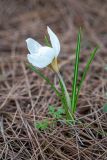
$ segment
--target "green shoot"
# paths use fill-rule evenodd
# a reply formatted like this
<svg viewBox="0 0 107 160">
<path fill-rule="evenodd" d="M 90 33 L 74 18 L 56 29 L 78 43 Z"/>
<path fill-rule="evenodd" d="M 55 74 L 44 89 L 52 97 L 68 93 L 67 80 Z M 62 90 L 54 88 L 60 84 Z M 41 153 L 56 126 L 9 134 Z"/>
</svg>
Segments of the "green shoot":
<svg viewBox="0 0 107 160">
<path fill-rule="evenodd" d="M 71 102 L 72 114 L 73 112 L 75 107 L 75 103 L 77 91 L 77 85 L 78 75 L 79 61 L 80 50 L 81 40 L 81 29 L 78 34 L 77 42 L 76 51 L 76 57 L 74 71 L 74 75 L 72 89 L 72 93 Z"/>
<path fill-rule="evenodd" d="M 45 130 L 49 127 L 49 123 L 48 119 L 45 119 L 45 120 L 37 122 L 35 125 L 35 129 L 36 128 L 40 130 Z"/>
<path fill-rule="evenodd" d="M 76 110 L 76 107 L 78 99 L 79 94 L 83 83 L 86 77 L 87 73 L 94 58 L 98 49 L 98 47 L 96 47 L 91 54 L 91 55 L 87 63 L 83 73 L 82 77 L 80 81 L 80 83 L 77 89 L 77 92 L 75 102 L 75 107 L 73 109 L 73 114 Z"/>
<path fill-rule="evenodd" d="M 65 113 L 64 109 L 61 107 L 56 110 L 54 106 L 49 106 L 49 113 L 54 119 L 58 119 L 58 120 L 63 118 L 63 116 Z"/>
<path fill-rule="evenodd" d="M 57 109 L 56 110 L 54 106 L 49 106 L 48 110 L 49 108 L 49 110 L 48 114 L 53 118 L 49 119 L 51 118 L 44 119 L 46 120 L 41 120 L 36 123 L 35 124 L 35 128 L 37 128 L 39 130 L 43 131 L 49 128 L 50 127 L 55 127 L 57 123 L 59 120 L 60 118 L 60 120 L 63 119 L 63 116 L 65 113 L 64 109 L 61 107 Z"/>
</svg>

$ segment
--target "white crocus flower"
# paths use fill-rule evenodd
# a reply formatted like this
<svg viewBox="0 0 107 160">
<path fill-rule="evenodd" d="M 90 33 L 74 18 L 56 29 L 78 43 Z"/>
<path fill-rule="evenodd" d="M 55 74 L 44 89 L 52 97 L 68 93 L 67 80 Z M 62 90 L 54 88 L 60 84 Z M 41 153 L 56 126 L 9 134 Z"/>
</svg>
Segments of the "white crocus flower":
<svg viewBox="0 0 107 160">
<path fill-rule="evenodd" d="M 39 68 L 43 68 L 49 65 L 53 70 L 57 72 L 59 71 L 57 63 L 57 58 L 59 54 L 60 50 L 60 43 L 57 36 L 55 34 L 48 26 L 47 29 L 50 39 L 52 47 L 44 46 L 43 46 L 33 39 L 32 38 L 28 38 L 26 41 L 27 43 L 27 47 L 30 53 L 27 56 L 29 62 L 34 66 Z"/>
</svg>

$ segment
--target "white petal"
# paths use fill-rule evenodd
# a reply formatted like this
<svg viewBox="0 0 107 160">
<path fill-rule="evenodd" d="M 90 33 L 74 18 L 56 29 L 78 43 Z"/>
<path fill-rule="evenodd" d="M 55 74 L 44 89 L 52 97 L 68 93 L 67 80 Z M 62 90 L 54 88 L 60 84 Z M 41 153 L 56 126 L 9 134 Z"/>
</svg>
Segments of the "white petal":
<svg viewBox="0 0 107 160">
<path fill-rule="evenodd" d="M 33 65 L 39 68 L 43 68 L 49 65 L 53 60 L 55 56 L 55 52 L 54 52 L 53 48 L 47 47 L 41 47 L 40 49 L 39 47 L 38 54 L 33 55 L 35 54 L 28 54 L 27 57 L 29 62 Z"/>
<path fill-rule="evenodd" d="M 27 47 L 30 53 L 32 54 L 36 54 L 37 53 L 39 48 L 42 47 L 38 42 L 31 38 L 29 38 L 25 41 L 27 42 Z"/>
<path fill-rule="evenodd" d="M 58 38 L 54 32 L 48 27 L 47 26 L 48 35 L 49 33 L 51 43 L 53 48 L 55 51 L 56 57 L 57 57 L 60 51 L 60 43 Z"/>
</svg>

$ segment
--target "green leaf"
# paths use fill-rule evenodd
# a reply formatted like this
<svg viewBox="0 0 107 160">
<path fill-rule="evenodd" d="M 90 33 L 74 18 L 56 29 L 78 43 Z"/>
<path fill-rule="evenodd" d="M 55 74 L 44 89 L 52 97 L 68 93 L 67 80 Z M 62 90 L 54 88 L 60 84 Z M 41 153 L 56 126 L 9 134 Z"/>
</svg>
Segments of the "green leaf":
<svg viewBox="0 0 107 160">
<path fill-rule="evenodd" d="M 54 114 L 57 119 L 61 119 L 63 116 L 64 113 L 65 115 L 65 110 L 64 109 L 60 107 L 59 109 L 58 107 L 58 109 Z"/>
<path fill-rule="evenodd" d="M 91 54 L 89 59 L 84 70 L 82 77 L 80 81 L 80 83 L 77 90 L 77 93 L 75 101 L 75 106 L 73 111 L 75 112 L 76 110 L 76 106 L 78 99 L 79 93 L 81 89 L 83 83 L 86 77 L 87 73 L 94 58 L 96 54 L 99 47 L 96 47 Z"/>
<path fill-rule="evenodd" d="M 63 117 L 63 115 L 58 113 L 59 112 L 55 112 L 54 114 L 54 118 L 59 119 Z"/>
<path fill-rule="evenodd" d="M 64 109 L 62 108 L 61 107 L 56 110 L 55 111 L 55 107 L 53 106 L 49 106 L 49 113 L 53 118 L 57 119 L 62 118 L 64 113 L 65 113 Z"/>
<path fill-rule="evenodd" d="M 78 75 L 79 61 L 80 52 L 81 40 L 81 28 L 80 31 L 78 33 L 77 43 L 76 50 L 76 57 L 75 61 L 74 74 L 73 82 L 72 89 L 71 105 L 72 109 L 72 113 L 74 113 L 74 111 L 76 103 L 75 102 L 77 90 L 76 92 L 77 87 L 76 89 L 77 85 Z"/>
<path fill-rule="evenodd" d="M 39 70 L 35 67 L 29 63 L 26 65 L 33 71 L 46 81 L 51 87 L 54 91 L 55 91 L 56 95 L 60 97 L 61 96 L 60 93 L 56 88 L 53 83 L 51 83 L 49 79 Z"/>
<path fill-rule="evenodd" d="M 51 115 L 54 114 L 55 110 L 54 106 L 49 105 L 51 106 L 48 107 L 49 111 L 49 115 L 50 113 Z"/>
<path fill-rule="evenodd" d="M 91 55 L 87 63 L 82 76 L 78 89 L 78 90 L 77 94 L 79 92 L 82 86 L 83 82 L 85 79 L 88 71 L 90 67 L 90 65 L 92 62 L 96 54 L 99 47 L 96 47 L 91 54 Z"/>
<path fill-rule="evenodd" d="M 49 121 L 48 120 L 48 119 L 43 120 L 45 121 L 40 121 L 35 124 L 35 127 L 40 130 L 44 130 L 48 128 Z"/>
<path fill-rule="evenodd" d="M 59 110 L 57 112 L 60 114 L 65 114 L 65 110 L 61 107 L 57 109 Z"/>
<path fill-rule="evenodd" d="M 105 104 L 104 104 L 103 108 L 103 112 L 107 113 L 107 103 Z"/>
</svg>

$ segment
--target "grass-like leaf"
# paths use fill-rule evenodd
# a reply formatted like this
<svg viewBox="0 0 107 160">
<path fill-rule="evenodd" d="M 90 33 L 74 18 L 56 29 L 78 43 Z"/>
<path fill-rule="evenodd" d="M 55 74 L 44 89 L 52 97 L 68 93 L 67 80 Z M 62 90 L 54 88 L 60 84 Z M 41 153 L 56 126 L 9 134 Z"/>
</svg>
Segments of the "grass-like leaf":
<svg viewBox="0 0 107 160">
<path fill-rule="evenodd" d="M 56 88 L 52 82 L 51 84 L 51 81 L 39 70 L 35 67 L 33 66 L 29 63 L 26 65 L 33 71 L 46 81 L 51 87 L 55 92 L 58 97 L 61 97 L 61 94 L 60 93 Z"/>
<path fill-rule="evenodd" d="M 80 50 L 81 42 L 81 28 L 80 31 L 78 33 L 77 43 L 76 50 L 76 57 L 75 61 L 74 74 L 73 80 L 72 91 L 71 103 L 72 113 L 73 113 L 75 106 L 75 102 L 77 91 L 77 85 L 78 75 L 79 61 Z"/>
<path fill-rule="evenodd" d="M 77 89 L 77 92 L 75 102 L 75 107 L 73 108 L 73 112 L 77 111 L 76 110 L 76 107 L 78 99 L 79 93 L 80 91 L 84 81 L 86 77 L 87 73 L 94 58 L 99 47 L 96 47 L 91 54 L 89 59 L 84 70 L 82 77 L 80 81 L 80 83 Z"/>
</svg>

